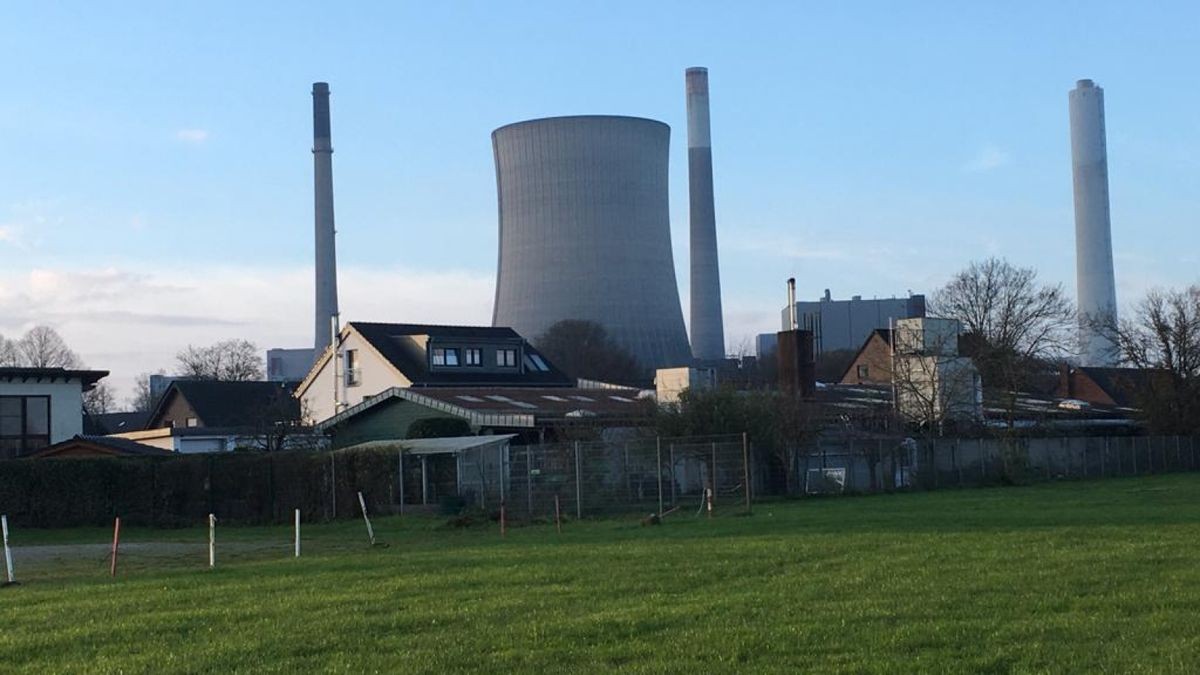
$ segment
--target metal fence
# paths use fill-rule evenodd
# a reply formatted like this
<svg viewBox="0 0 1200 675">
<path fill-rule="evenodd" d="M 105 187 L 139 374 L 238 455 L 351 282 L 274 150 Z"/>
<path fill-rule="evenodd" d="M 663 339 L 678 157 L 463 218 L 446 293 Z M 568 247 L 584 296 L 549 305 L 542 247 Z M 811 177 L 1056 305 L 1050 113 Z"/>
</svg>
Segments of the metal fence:
<svg viewBox="0 0 1200 675">
<path fill-rule="evenodd" d="M 795 452 L 792 459 L 794 475 L 789 492 L 813 494 L 878 491 L 908 488 L 933 489 L 1007 483 L 1025 483 L 1043 480 L 1099 478 L 1200 470 L 1196 437 L 1183 436 L 1115 436 L 1111 437 L 1086 437 L 935 439 L 889 438 L 857 439 L 822 439 Z"/>
</svg>

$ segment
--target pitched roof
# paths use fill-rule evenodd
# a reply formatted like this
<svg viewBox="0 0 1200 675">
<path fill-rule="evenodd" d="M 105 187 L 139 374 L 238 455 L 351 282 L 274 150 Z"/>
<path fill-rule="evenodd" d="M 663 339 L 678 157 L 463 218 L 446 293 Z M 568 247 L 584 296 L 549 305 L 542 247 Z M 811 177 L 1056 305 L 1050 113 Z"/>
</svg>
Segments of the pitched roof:
<svg viewBox="0 0 1200 675">
<path fill-rule="evenodd" d="M 195 413 L 204 427 L 249 427 L 263 420 L 263 415 L 268 412 L 285 417 L 299 417 L 299 401 L 293 398 L 294 383 L 259 381 L 175 380 L 160 399 L 147 422 L 148 428 L 159 423 L 174 394 L 183 397 Z"/>
<path fill-rule="evenodd" d="M 510 327 L 495 327 L 351 322 L 346 325 L 353 328 L 415 386 L 572 386 L 574 382 Z M 480 372 L 469 369 L 429 371 L 425 354 L 410 348 L 411 342 L 404 338 L 421 335 L 443 339 L 509 341 L 515 344 L 524 344 L 525 355 L 537 355 L 548 367 L 547 371 L 525 369 L 521 374 Z"/>
<path fill-rule="evenodd" d="M 138 412 L 122 412 L 97 414 L 85 416 L 84 423 L 86 435 L 107 435 L 144 429 L 150 417 L 150 412 L 146 411 Z"/>
<path fill-rule="evenodd" d="M 72 438 L 44 448 L 32 454 L 31 457 L 53 457 L 61 455 L 69 455 L 70 451 L 83 451 L 88 454 L 96 456 L 171 456 L 172 452 L 124 438 L 105 436 L 78 435 Z"/>
<path fill-rule="evenodd" d="M 463 418 L 478 426 L 532 428 L 540 421 L 585 418 L 627 419 L 649 417 L 654 407 L 631 391 L 566 388 L 465 388 L 435 387 L 419 389 L 393 387 L 363 401 L 316 425 L 316 431 L 324 431 L 388 401 L 405 400 Z"/>
<path fill-rule="evenodd" d="M 1119 406 L 1129 408 L 1136 407 L 1139 390 L 1152 385 L 1154 378 L 1163 376 L 1163 371 L 1150 369 L 1111 367 L 1085 367 L 1075 369 L 1083 373 L 1100 387 Z"/>
<path fill-rule="evenodd" d="M 838 379 L 838 382 L 845 380 L 856 365 L 859 359 L 877 335 L 885 344 L 890 346 L 892 341 L 893 330 L 889 329 L 877 328 L 872 331 L 864 341 L 848 364 L 846 369 Z"/>
</svg>

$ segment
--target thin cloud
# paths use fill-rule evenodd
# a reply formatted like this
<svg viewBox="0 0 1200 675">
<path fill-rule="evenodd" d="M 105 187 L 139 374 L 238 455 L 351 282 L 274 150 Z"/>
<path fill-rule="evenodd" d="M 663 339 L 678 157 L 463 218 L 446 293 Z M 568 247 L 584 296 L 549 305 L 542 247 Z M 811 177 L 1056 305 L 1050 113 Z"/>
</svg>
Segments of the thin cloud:
<svg viewBox="0 0 1200 675">
<path fill-rule="evenodd" d="M 208 131 L 203 129 L 189 128 L 191 129 L 182 129 L 176 132 L 176 139 L 183 142 L 193 144 L 201 144 L 205 142 L 209 139 L 210 135 Z"/>
<path fill-rule="evenodd" d="M 971 159 L 962 167 L 964 171 L 970 173 L 978 173 L 987 172 L 1009 164 L 1011 160 L 1010 154 L 1006 151 L 993 145 L 986 145 Z"/>
</svg>

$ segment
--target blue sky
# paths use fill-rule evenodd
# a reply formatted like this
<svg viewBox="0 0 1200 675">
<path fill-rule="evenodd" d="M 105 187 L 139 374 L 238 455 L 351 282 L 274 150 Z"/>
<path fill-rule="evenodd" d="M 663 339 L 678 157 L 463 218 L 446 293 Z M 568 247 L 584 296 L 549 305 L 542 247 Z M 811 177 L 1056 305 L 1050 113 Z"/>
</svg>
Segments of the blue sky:
<svg viewBox="0 0 1200 675">
<path fill-rule="evenodd" d="M 1075 290 L 1067 93 L 1077 78 L 1091 78 L 1106 89 L 1114 241 L 1120 300 L 1128 304 L 1150 287 L 1194 283 L 1200 232 L 1200 94 L 1195 79 L 1200 11 L 1195 3 L 801 3 L 232 3 L 76 3 L 7 5 L 0 32 L 7 63 L 0 115 L 0 333 L 11 336 L 36 322 L 55 324 L 92 366 L 110 368 L 122 388 L 139 371 L 171 367 L 171 355 L 186 344 L 244 335 L 264 346 L 305 345 L 311 340 L 311 81 L 328 80 L 333 92 L 334 171 L 345 318 L 487 323 L 496 256 L 495 188 L 489 133 L 500 125 L 531 117 L 585 113 L 631 114 L 661 119 L 672 126 L 672 225 L 681 295 L 686 306 L 686 159 L 683 69 L 696 64 L 710 68 L 717 211 L 728 341 L 734 347 L 756 332 L 775 329 L 786 277 L 797 276 L 800 296 L 884 296 L 931 291 L 971 259 L 1001 254 Z"/>
</svg>

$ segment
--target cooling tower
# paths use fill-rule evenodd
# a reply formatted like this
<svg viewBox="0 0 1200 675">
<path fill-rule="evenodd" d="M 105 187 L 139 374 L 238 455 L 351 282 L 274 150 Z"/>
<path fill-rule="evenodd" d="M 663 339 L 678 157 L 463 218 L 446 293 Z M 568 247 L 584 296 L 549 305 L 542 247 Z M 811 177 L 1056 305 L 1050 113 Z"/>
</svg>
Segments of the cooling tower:
<svg viewBox="0 0 1200 675">
<path fill-rule="evenodd" d="M 708 77 L 706 68 L 687 68 L 685 75 L 688 130 L 690 245 L 690 273 L 691 347 L 694 357 L 705 362 L 723 359 L 725 355 L 713 188 L 712 157 L 710 137 Z"/>
<path fill-rule="evenodd" d="M 1080 350 L 1084 365 L 1097 366 L 1114 365 L 1116 355 L 1111 340 L 1094 325 L 1096 321 L 1115 322 L 1117 310 L 1111 236 L 1103 90 L 1090 80 L 1080 80 L 1069 94 L 1069 103 L 1076 235 L 1078 308 L 1080 319 Z"/>
<path fill-rule="evenodd" d="M 314 342 L 315 354 L 319 356 L 332 341 L 332 322 L 338 311 L 332 172 L 332 154 L 329 97 L 329 87 L 327 83 L 317 81 L 312 88 L 314 137 L 313 141 L 314 173 L 315 275 L 315 295 Z"/>
<path fill-rule="evenodd" d="M 559 320 L 590 320 L 603 326 L 612 338 L 633 354 L 645 368 L 687 365 L 691 360 L 674 273 L 668 214 L 668 170 L 669 126 L 653 120 L 613 116 L 578 116 L 532 120 L 501 127 L 492 133 L 497 179 L 499 215 L 499 259 L 493 325 L 510 327 L 534 340 Z"/>
</svg>

